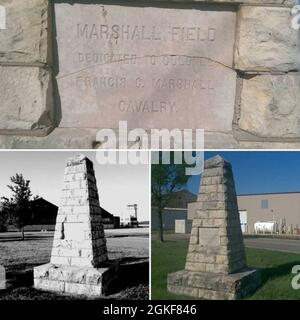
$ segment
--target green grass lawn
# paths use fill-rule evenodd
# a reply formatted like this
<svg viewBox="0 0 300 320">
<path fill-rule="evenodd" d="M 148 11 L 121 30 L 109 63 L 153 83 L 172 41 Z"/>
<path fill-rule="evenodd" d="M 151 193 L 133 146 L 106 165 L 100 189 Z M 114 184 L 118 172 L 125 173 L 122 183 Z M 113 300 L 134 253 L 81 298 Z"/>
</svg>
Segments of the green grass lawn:
<svg viewBox="0 0 300 320">
<path fill-rule="evenodd" d="M 291 286 L 291 281 L 294 276 L 291 272 L 293 265 L 300 265 L 300 254 L 295 254 L 275 251 L 247 248 L 246 250 L 248 266 L 262 269 L 262 285 L 253 295 L 247 298 L 252 300 L 269 299 L 300 299 L 300 290 L 294 290 Z M 184 269 L 185 260 L 188 246 L 188 241 L 169 241 L 162 243 L 158 241 L 152 241 L 152 299 L 156 300 L 181 299 L 192 299 L 189 297 L 172 294 L 167 291 L 167 274 Z"/>
<path fill-rule="evenodd" d="M 37 234 L 30 235 L 26 235 L 25 240 L 21 241 L 18 237 L 14 238 L 9 236 L 5 237 L 2 233 L 0 240 L 0 266 L 5 266 L 6 279 L 10 286 L 4 290 L 0 290 L 0 300 L 63 300 L 86 299 L 88 297 L 81 296 L 61 295 L 49 292 L 43 292 L 33 288 L 33 268 L 42 264 L 49 263 L 51 254 L 53 235 L 46 236 Z M 96 298 L 96 300 L 107 299 L 107 298 L 120 300 L 125 299 L 140 300 L 148 299 L 149 285 L 148 275 L 149 265 L 147 258 L 145 262 L 139 261 L 139 254 L 143 257 L 145 254 L 144 250 L 135 250 L 130 247 L 119 248 L 117 242 L 109 247 L 109 255 L 110 259 L 120 259 L 120 271 L 119 273 L 120 279 L 115 281 L 108 296 L 104 297 Z M 126 258 L 129 259 L 127 263 Z"/>
</svg>

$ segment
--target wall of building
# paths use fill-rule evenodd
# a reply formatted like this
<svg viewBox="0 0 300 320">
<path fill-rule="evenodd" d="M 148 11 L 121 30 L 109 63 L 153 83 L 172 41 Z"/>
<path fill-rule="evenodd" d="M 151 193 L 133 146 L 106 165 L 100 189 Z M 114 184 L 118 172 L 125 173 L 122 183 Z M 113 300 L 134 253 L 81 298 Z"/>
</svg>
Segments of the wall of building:
<svg viewBox="0 0 300 320">
<path fill-rule="evenodd" d="M 238 196 L 238 202 L 239 210 L 247 210 L 247 216 L 248 232 L 254 232 L 254 223 L 258 221 L 276 221 L 279 223 L 281 219 L 285 219 L 287 226 L 293 225 L 295 228 L 297 224 L 300 226 L 300 193 L 289 193 L 285 194 L 274 194 L 256 195 L 252 195 Z M 268 204 L 267 208 L 262 208 L 262 202 L 263 200 L 265 205 L 267 199 Z"/>
<path fill-rule="evenodd" d="M 237 20 L 233 64 L 226 67 L 234 71 L 237 77 L 236 98 L 233 107 L 232 130 L 225 132 L 206 131 L 206 147 L 258 148 L 262 147 L 273 148 L 294 148 L 300 146 L 300 132 L 299 128 L 300 116 L 299 31 L 292 28 L 292 19 L 291 8 L 298 2 L 294 0 L 195 0 L 195 6 L 210 2 L 217 8 L 235 5 Z M 99 145 L 95 144 L 96 129 L 84 128 L 57 128 L 61 117 L 59 94 L 56 89 L 56 66 L 57 60 L 55 48 L 55 22 L 53 16 L 53 0 L 2 0 L 1 4 L 6 13 L 6 28 L 0 30 L 1 53 L 0 58 L 0 97 L 1 105 L 0 126 L 0 148 L 92 148 Z M 179 1 L 169 1 L 175 9 Z M 154 5 L 161 1 L 153 1 Z M 73 3 L 77 1 L 65 1 Z"/>
<path fill-rule="evenodd" d="M 170 230 L 174 231 L 175 229 L 175 220 L 180 219 L 178 220 L 187 219 L 187 209 L 173 208 L 168 208 L 163 211 L 163 224 L 164 230 Z M 159 222 L 158 218 L 157 209 L 156 208 L 152 208 L 151 213 L 151 229 L 154 230 L 158 230 L 159 228 Z"/>
</svg>

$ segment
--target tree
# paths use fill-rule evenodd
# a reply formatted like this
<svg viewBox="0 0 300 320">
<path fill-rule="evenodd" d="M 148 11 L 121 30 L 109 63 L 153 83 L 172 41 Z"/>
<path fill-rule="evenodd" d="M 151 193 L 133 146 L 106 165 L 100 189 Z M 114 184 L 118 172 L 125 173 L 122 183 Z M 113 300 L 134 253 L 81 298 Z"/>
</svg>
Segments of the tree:
<svg viewBox="0 0 300 320">
<path fill-rule="evenodd" d="M 157 208 L 158 217 L 159 221 L 159 239 L 162 243 L 164 241 L 163 230 L 163 211 L 167 206 L 169 202 L 173 192 L 181 190 L 185 186 L 188 181 L 190 176 L 186 175 L 186 168 L 190 166 L 183 161 L 181 164 L 175 164 L 174 158 L 175 154 L 174 152 L 170 152 L 170 159 L 169 164 L 163 164 L 162 157 L 163 159 L 163 153 L 159 151 L 158 158 L 158 164 L 151 164 L 151 186 L 152 206 Z"/>
<path fill-rule="evenodd" d="M 22 240 L 24 240 L 24 227 L 30 223 L 31 217 L 31 200 L 32 194 L 30 188 L 30 180 L 25 180 L 22 174 L 17 174 L 9 179 L 14 184 L 6 186 L 12 191 L 12 195 L 10 198 L 2 197 L 2 210 L 3 214 L 7 217 L 7 223 L 12 224 L 18 228 L 18 230 L 22 232 Z"/>
<path fill-rule="evenodd" d="M 7 217 L 4 211 L 3 212 L 3 208 L 1 206 L 0 213 L 0 232 L 2 232 L 6 231 Z"/>
</svg>

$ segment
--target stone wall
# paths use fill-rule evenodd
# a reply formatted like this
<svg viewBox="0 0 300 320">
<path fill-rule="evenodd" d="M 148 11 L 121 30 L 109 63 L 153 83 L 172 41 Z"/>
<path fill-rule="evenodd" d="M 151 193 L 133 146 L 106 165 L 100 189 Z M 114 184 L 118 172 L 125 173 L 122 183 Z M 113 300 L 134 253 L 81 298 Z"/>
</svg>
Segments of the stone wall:
<svg viewBox="0 0 300 320">
<path fill-rule="evenodd" d="M 38 136 L 48 134 L 54 125 L 54 117 L 55 105 L 53 97 L 52 60 L 52 25 L 49 2 L 46 0 L 30 0 L 26 1 L 14 0 L 2 0 L 1 5 L 5 8 L 6 16 L 6 29 L 0 30 L 0 99 L 1 103 L 0 134 L 31 135 Z"/>
<path fill-rule="evenodd" d="M 213 3 L 215 7 L 234 6 L 237 16 L 233 65 L 228 67 L 237 72 L 237 86 L 231 132 L 206 131 L 205 148 L 291 148 L 300 147 L 300 71 L 299 31 L 292 28 L 291 24 L 293 17 L 290 9 L 297 4 L 297 0 L 255 0 L 225 1 L 219 0 L 203 1 L 193 1 L 196 8 L 204 3 Z M 88 148 L 100 147 L 95 141 L 97 129 L 85 128 L 65 128 L 59 127 L 61 116 L 55 76 L 57 71 L 55 66 L 56 60 L 55 24 L 53 2 L 48 0 L 2 0 L 1 4 L 6 10 L 7 29 L 0 30 L 0 102 L 2 111 L 0 118 L 0 147 L 5 148 Z M 168 1 L 172 7 L 184 5 L 187 1 Z M 65 1 L 69 3 L 89 3 L 89 1 Z M 152 1 L 154 6 L 161 1 Z"/>
</svg>

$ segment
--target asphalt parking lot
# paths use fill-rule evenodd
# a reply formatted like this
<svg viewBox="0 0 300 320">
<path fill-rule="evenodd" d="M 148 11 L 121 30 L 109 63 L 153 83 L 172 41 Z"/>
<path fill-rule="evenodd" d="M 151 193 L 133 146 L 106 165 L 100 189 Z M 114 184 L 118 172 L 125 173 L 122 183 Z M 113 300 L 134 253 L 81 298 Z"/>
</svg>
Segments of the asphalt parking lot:
<svg viewBox="0 0 300 320">
<path fill-rule="evenodd" d="M 246 247 L 253 248 L 272 250 L 286 252 L 295 253 L 299 253 L 300 255 L 300 240 L 283 239 L 261 238 L 246 238 L 245 240 L 244 238 L 245 245 Z"/>
</svg>

